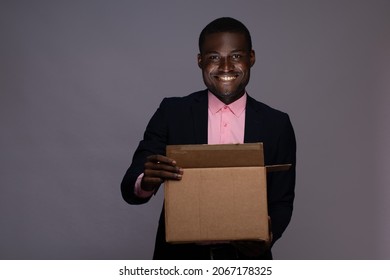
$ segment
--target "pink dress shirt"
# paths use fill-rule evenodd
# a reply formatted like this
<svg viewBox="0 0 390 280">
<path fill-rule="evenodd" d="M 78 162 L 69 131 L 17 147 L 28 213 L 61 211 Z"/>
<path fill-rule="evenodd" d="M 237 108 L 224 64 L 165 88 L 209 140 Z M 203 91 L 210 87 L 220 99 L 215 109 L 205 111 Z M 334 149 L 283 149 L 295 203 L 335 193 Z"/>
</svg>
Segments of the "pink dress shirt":
<svg viewBox="0 0 390 280">
<path fill-rule="evenodd" d="M 210 92 L 208 92 L 208 144 L 235 144 L 244 142 L 245 120 L 245 111 L 247 98 L 247 94 L 244 94 L 241 98 L 230 104 L 226 105 Z M 135 194 L 139 197 L 147 198 L 151 196 L 155 191 L 145 191 L 141 189 L 141 181 L 143 177 L 143 173 L 138 178 L 135 185 Z"/>
<path fill-rule="evenodd" d="M 235 144 L 244 142 L 245 114 L 245 110 L 247 95 L 245 94 L 239 99 L 228 105 L 226 105 L 211 93 L 209 91 L 208 96 L 209 107 L 208 112 L 208 144 Z"/>
</svg>

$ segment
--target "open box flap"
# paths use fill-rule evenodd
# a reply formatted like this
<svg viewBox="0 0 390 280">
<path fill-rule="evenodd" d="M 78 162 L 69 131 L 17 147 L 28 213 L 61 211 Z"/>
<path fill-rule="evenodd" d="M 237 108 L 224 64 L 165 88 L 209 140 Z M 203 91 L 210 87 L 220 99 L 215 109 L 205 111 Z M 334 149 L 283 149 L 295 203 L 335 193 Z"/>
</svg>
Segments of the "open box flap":
<svg viewBox="0 0 390 280">
<path fill-rule="evenodd" d="M 166 150 L 168 158 L 169 157 L 176 160 L 178 166 L 182 168 L 202 168 L 225 167 L 241 167 L 264 166 L 263 143 L 246 143 L 244 144 L 238 144 L 200 145 L 168 145 Z M 266 172 L 286 171 L 291 168 L 291 164 L 279 164 L 275 165 L 270 165 L 266 166 Z"/>
<path fill-rule="evenodd" d="M 264 166 L 263 145 L 262 143 L 252 143 L 248 144 L 232 144 L 210 145 L 167 145 L 167 156 L 175 160 L 176 160 L 178 166 L 185 168 L 200 168 L 223 167 L 239 167 L 260 166 Z"/>
</svg>

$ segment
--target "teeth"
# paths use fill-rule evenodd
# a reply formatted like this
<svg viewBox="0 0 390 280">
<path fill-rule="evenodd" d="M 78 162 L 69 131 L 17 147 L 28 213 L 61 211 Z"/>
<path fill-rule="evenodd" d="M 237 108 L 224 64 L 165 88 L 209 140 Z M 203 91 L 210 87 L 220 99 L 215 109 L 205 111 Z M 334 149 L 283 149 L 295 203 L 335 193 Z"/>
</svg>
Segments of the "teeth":
<svg viewBox="0 0 390 280">
<path fill-rule="evenodd" d="M 220 79 L 224 81 L 231 81 L 237 78 L 235 77 L 237 76 L 219 76 L 219 80 Z"/>
</svg>

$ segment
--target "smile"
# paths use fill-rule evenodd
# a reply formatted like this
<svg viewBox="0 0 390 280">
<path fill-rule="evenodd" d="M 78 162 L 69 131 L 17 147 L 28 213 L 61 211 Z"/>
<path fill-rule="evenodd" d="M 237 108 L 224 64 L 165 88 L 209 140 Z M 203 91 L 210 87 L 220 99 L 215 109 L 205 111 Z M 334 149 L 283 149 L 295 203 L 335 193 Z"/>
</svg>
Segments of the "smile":
<svg viewBox="0 0 390 280">
<path fill-rule="evenodd" d="M 231 81 L 235 80 L 238 76 L 239 75 L 229 76 L 224 75 L 222 76 L 215 76 L 218 80 L 225 81 Z"/>
</svg>

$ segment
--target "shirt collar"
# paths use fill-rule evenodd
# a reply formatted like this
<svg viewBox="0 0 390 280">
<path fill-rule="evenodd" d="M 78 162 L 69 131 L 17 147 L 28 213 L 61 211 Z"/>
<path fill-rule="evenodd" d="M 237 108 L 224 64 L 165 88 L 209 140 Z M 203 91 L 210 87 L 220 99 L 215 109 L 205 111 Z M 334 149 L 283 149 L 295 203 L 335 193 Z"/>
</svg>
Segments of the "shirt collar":
<svg viewBox="0 0 390 280">
<path fill-rule="evenodd" d="M 221 101 L 213 94 L 209 91 L 208 92 L 208 107 L 212 114 L 214 114 L 226 106 L 227 107 L 231 110 L 236 117 L 238 117 L 244 112 L 246 105 L 247 97 L 247 93 L 246 93 L 241 97 L 239 99 L 228 105 L 226 105 Z"/>
</svg>

